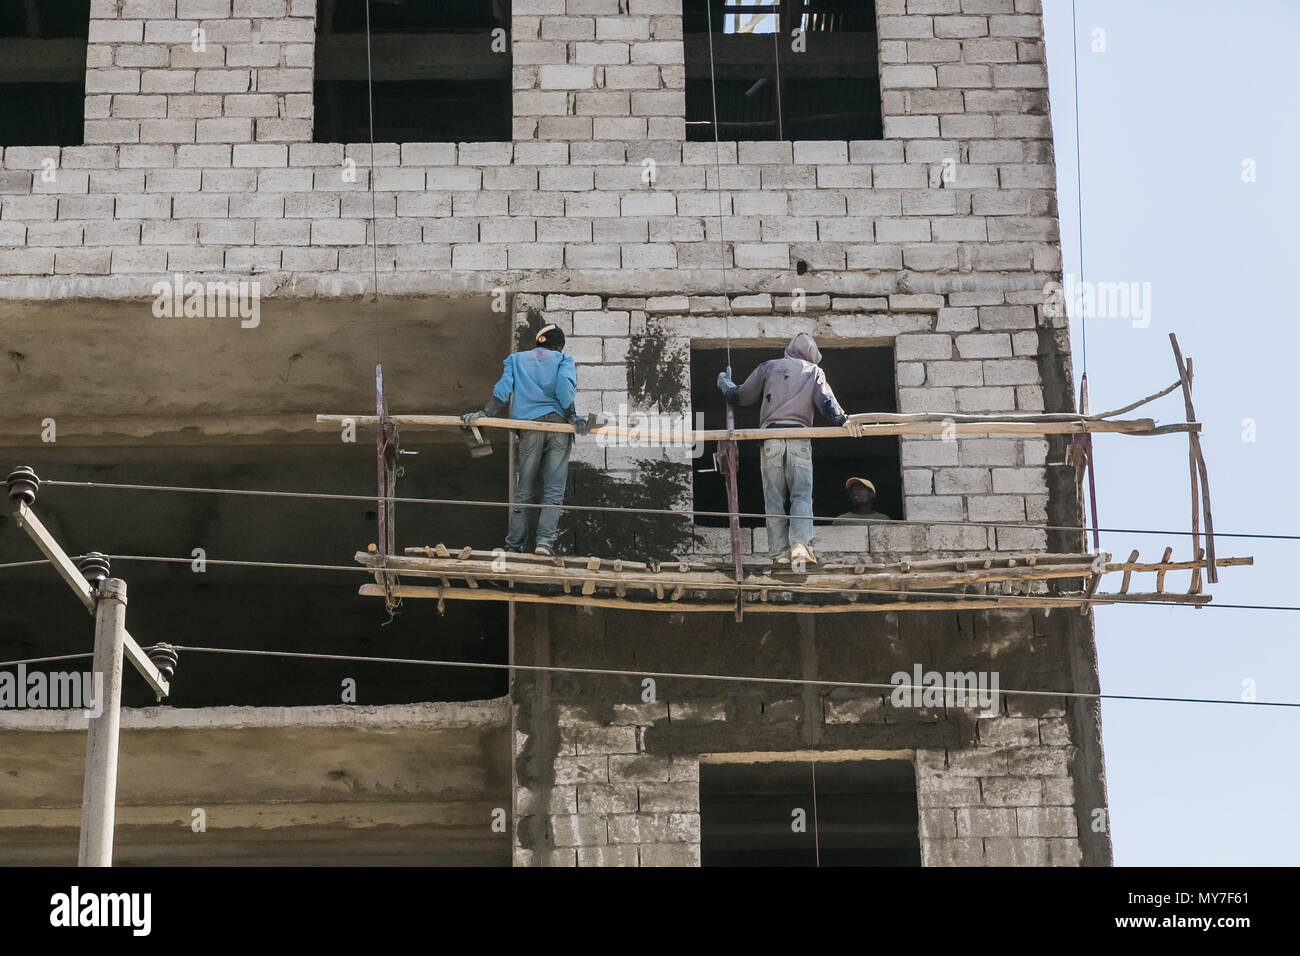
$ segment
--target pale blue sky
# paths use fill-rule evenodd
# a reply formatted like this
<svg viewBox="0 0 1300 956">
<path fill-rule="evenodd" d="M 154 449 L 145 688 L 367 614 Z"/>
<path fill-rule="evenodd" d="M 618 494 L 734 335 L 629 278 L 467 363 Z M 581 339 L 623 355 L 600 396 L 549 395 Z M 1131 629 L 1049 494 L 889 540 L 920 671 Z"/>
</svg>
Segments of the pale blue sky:
<svg viewBox="0 0 1300 956">
<path fill-rule="evenodd" d="M 1116 407 L 1168 384 L 1177 378 L 1167 333 L 1175 331 L 1184 354 L 1194 358 L 1196 411 L 1201 422 L 1217 531 L 1300 534 L 1294 405 L 1300 343 L 1294 294 L 1285 281 L 1297 276 L 1295 227 L 1300 221 L 1300 112 L 1295 103 L 1300 4 L 1283 0 L 1076 0 L 1085 279 L 1151 283 L 1151 323 L 1144 329 L 1125 319 L 1095 318 L 1086 323 L 1091 408 Z M 1293 866 L 1300 857 L 1300 759 L 1300 709 L 1105 701 L 1102 727 L 1116 865 L 1244 864 Z M 1100 609 L 1095 616 L 1102 688 L 1107 693 L 1240 698 L 1243 679 L 1254 679 L 1259 699 L 1300 701 L 1300 612 L 1130 607 Z M 1187 530 L 1191 518 L 1185 438 L 1140 438 L 1116 435 L 1095 438 L 1101 527 Z M 1044 0 L 1065 272 L 1079 274 L 1071 2 Z M 1212 591 L 1219 602 L 1300 605 L 1300 543 L 1218 538 L 1220 556 L 1254 554 L 1255 568 L 1225 569 Z M 1134 546 L 1153 558 L 1169 543 L 1186 557 L 1189 538 L 1103 533 L 1101 547 L 1125 558 Z M 1183 401 L 1176 393 L 1147 408 L 1164 421 L 1183 420 Z M 1080 322 L 1071 319 L 1076 386 L 1083 367 Z M 1254 159 L 1257 181 L 1242 182 L 1244 159 Z M 1094 29 L 1105 30 L 1105 52 L 1092 52 Z M 1243 419 L 1254 419 L 1257 440 L 1243 441 Z"/>
</svg>

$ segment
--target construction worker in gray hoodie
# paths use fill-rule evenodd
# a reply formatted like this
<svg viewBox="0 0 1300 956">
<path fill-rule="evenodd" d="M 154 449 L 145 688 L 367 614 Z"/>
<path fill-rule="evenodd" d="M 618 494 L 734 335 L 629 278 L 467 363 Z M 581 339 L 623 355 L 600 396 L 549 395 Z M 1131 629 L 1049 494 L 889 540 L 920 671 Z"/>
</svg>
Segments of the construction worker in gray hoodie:
<svg viewBox="0 0 1300 956">
<path fill-rule="evenodd" d="M 718 375 L 718 385 L 729 404 L 747 406 L 760 401 L 760 428 L 774 430 L 774 436 L 763 441 L 761 464 L 769 553 L 777 565 L 817 563 L 810 545 L 813 533 L 813 464 L 810 438 L 777 438 L 776 429 L 812 426 L 814 410 L 835 425 L 844 426 L 851 437 L 862 437 L 862 425 L 850 421 L 834 395 L 819 364 L 822 357 L 813 337 L 801 332 L 790 341 L 782 358 L 764 362 L 738 387 L 730 378 L 730 368 Z"/>
</svg>

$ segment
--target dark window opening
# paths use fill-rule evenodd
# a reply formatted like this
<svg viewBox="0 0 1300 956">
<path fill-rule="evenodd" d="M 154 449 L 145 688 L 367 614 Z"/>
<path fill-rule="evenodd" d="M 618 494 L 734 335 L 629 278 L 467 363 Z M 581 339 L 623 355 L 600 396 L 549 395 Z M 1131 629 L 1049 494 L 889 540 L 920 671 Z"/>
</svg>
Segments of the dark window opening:
<svg viewBox="0 0 1300 956">
<path fill-rule="evenodd" d="M 711 24 L 706 0 L 683 0 L 683 20 L 686 58 L 686 125 L 688 141 L 714 140 L 714 98 L 716 94 L 718 139 L 736 141 L 781 140 L 866 140 L 883 138 L 875 0 L 777 0 L 768 3 L 713 0 Z M 796 50 L 793 32 L 801 31 Z"/>
<path fill-rule="evenodd" d="M 507 661 L 508 615 L 505 603 L 450 601 L 439 615 L 436 601 L 407 600 L 390 624 L 381 598 L 360 596 L 357 587 L 374 579 L 364 572 L 221 566 L 222 559 L 344 566 L 378 536 L 374 502 L 124 491 L 51 489 L 43 488 L 34 507 L 70 555 L 97 549 L 109 554 L 180 557 L 177 563 L 113 561 L 112 572 L 128 584 L 127 630 L 143 645 L 158 643 L 372 657 L 444 659 L 497 664 Z M 374 445 L 359 430 L 356 444 L 94 448 L 58 443 L 21 457 L 42 474 L 87 481 L 375 495 Z M 343 703 L 343 679 L 355 679 L 358 706 L 491 699 L 507 694 L 507 677 L 498 669 L 418 667 L 349 661 L 182 652 L 167 707 L 302 706 Z M 14 569 L 0 605 L 0 660 L 80 653 L 92 649 L 94 621 L 48 565 Z M 403 447 L 418 452 L 397 484 L 399 496 L 503 499 L 507 493 L 505 471 L 474 468 L 461 443 L 423 441 L 413 433 L 404 437 Z M 398 547 L 432 540 L 465 541 L 483 537 L 485 520 L 505 522 L 480 510 L 397 505 Z M 41 557 L 7 514 L 0 518 L 0 563 Z M 153 706 L 155 698 L 134 669 L 127 667 L 122 703 L 131 707 Z M 194 548 L 203 547 L 207 569 L 196 572 L 191 561 Z"/>
<path fill-rule="evenodd" d="M 821 438 L 812 440 L 814 468 L 814 517 L 831 519 L 850 509 L 844 484 L 849 477 L 867 477 L 877 489 L 876 510 L 895 519 L 904 519 L 899 444 L 897 436 L 863 438 Z M 822 368 L 833 393 L 847 413 L 897 411 L 893 351 L 890 347 L 828 348 L 822 345 Z M 724 348 L 691 349 L 691 392 L 693 413 L 703 413 L 704 429 L 725 428 L 725 404 L 716 384 L 717 374 L 727 366 L 727 354 Z M 738 494 L 740 513 L 760 514 L 765 512 L 760 471 L 761 441 L 739 441 Z M 725 485 L 720 474 L 712 472 L 716 442 L 706 442 L 703 455 L 693 462 L 693 491 L 696 511 L 727 512 Z M 740 385 L 762 362 L 781 357 L 784 347 L 775 344 L 770 348 L 732 348 L 731 357 L 734 381 Z M 759 404 L 736 408 L 736 427 L 759 427 Z M 700 516 L 695 521 L 701 527 L 726 527 L 728 518 Z M 742 527 L 763 526 L 763 518 L 741 518 Z M 823 426 L 830 424 L 818 414 L 812 424 Z"/>
<path fill-rule="evenodd" d="M 701 865 L 708 866 L 917 866 L 921 864 L 915 774 L 911 763 L 904 760 L 727 764 L 701 763 L 700 772 Z"/>
<path fill-rule="evenodd" d="M 85 78 L 90 11 L 90 0 L 43 0 L 39 3 L 8 0 L 0 4 L 0 146 L 77 146 L 84 142 Z"/>
<path fill-rule="evenodd" d="M 460 0 L 455 4 L 434 4 L 421 0 L 385 0 L 371 4 L 369 65 L 367 59 L 365 0 L 338 0 L 321 6 L 317 34 L 313 139 L 317 142 L 368 142 L 371 138 L 370 95 L 373 88 L 374 138 L 376 142 L 463 142 L 508 141 L 512 138 L 510 7 L 508 0 Z"/>
</svg>

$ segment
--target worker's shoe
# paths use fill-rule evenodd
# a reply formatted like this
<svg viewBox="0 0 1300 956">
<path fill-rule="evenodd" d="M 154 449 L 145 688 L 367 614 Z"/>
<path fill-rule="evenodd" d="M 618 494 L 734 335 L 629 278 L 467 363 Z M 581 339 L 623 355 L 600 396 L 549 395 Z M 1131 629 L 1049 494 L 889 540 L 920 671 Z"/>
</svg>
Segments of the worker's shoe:
<svg viewBox="0 0 1300 956">
<path fill-rule="evenodd" d="M 791 553 L 791 561 L 792 565 L 813 565 L 817 564 L 817 560 L 811 548 L 807 544 L 798 543 L 792 546 Z"/>
<path fill-rule="evenodd" d="M 554 555 L 554 551 L 551 546 L 544 544 L 538 544 L 534 550 L 534 554 L 540 556 L 545 556 L 550 557 Z"/>
<path fill-rule="evenodd" d="M 771 557 L 775 565 L 783 567 L 788 567 L 791 562 L 791 553 L 789 549 L 787 549 Z"/>
</svg>

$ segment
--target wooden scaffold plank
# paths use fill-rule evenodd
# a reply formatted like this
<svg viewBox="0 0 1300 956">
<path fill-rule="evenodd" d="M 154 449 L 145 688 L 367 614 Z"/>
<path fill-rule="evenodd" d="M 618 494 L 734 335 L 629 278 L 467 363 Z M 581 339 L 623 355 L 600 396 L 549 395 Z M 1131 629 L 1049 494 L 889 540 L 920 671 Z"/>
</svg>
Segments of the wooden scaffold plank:
<svg viewBox="0 0 1300 956">
<path fill-rule="evenodd" d="M 726 599 L 791 608 L 796 601 L 816 610 L 837 606 L 858 606 L 867 611 L 880 609 L 882 598 L 896 597 L 898 609 L 981 606 L 979 601 L 1031 598 L 1041 607 L 1073 602 L 1085 610 L 1097 603 L 1133 603 L 1155 599 L 1198 606 L 1210 599 L 1196 592 L 1185 596 L 1165 594 L 1162 581 L 1166 571 L 1203 568 L 1203 563 L 1167 560 L 1173 549 L 1167 549 L 1164 563 L 1138 564 L 1136 551 L 1124 562 L 1109 562 L 1109 555 L 1056 555 L 988 556 L 973 569 L 969 560 L 929 559 L 915 564 L 903 560 L 885 570 L 865 564 L 800 573 L 766 567 L 749 571 L 738 584 L 729 569 L 718 567 L 702 570 L 682 560 L 675 569 L 639 563 L 629 572 L 622 559 L 576 558 L 546 562 L 512 561 L 489 552 L 473 552 L 469 560 L 438 546 L 447 557 L 424 557 L 435 549 L 408 549 L 409 555 L 389 557 L 386 569 L 412 577 L 436 577 L 440 586 L 415 590 L 436 591 L 438 598 L 489 600 L 546 600 L 572 596 L 575 603 L 592 602 L 592 606 L 709 606 Z M 1157 571 L 1157 592 L 1146 596 L 1127 593 L 1133 571 Z M 1040 593 L 1030 586 L 1068 579 L 1085 580 L 1085 590 L 1072 598 L 1063 593 Z M 1122 572 L 1125 580 L 1118 593 L 1099 592 L 1098 585 L 1104 573 Z M 1252 564 L 1253 558 L 1219 558 L 1221 566 Z M 378 556 L 359 552 L 357 562 L 373 567 Z M 563 594 L 534 593 L 526 589 L 562 587 Z M 625 604 L 604 605 L 610 593 Z M 989 593 L 988 585 L 999 586 L 1000 593 Z"/>
</svg>

